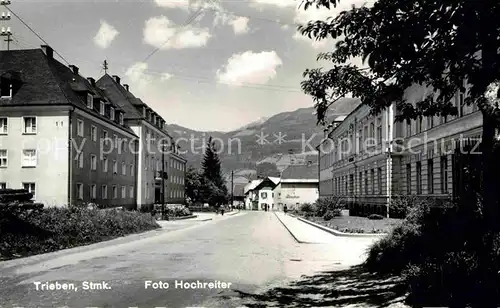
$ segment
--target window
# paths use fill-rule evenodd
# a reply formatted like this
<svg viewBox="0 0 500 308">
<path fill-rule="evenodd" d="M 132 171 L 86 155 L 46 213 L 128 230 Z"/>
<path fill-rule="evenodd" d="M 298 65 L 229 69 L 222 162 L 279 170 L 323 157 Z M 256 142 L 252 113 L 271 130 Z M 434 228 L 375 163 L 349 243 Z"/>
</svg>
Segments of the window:
<svg viewBox="0 0 500 308">
<path fill-rule="evenodd" d="M 448 122 L 448 116 L 442 116 L 441 119 L 441 124 L 444 124 Z"/>
<path fill-rule="evenodd" d="M 100 104 L 100 114 L 104 116 L 105 114 L 105 103 L 101 101 Z"/>
<path fill-rule="evenodd" d="M 126 175 L 126 163 L 124 162 L 122 162 L 122 175 Z"/>
<path fill-rule="evenodd" d="M 0 182 L 0 190 L 4 190 L 7 189 L 7 186 L 5 182 Z"/>
<path fill-rule="evenodd" d="M 359 174 L 359 193 L 362 194 L 363 180 L 362 182 L 363 177 L 363 173 L 361 171 Z"/>
<path fill-rule="evenodd" d="M 265 192 L 261 192 L 261 197 L 262 199 L 266 199 L 267 197 L 267 193 Z"/>
<path fill-rule="evenodd" d="M 110 118 L 111 120 L 115 120 L 115 111 L 114 107 L 111 107 L 110 110 Z"/>
<path fill-rule="evenodd" d="M 433 167 L 434 169 L 433 159 L 429 159 L 428 162 L 427 174 L 428 186 L 428 192 L 429 194 L 433 194 L 434 192 L 434 180 Z"/>
<path fill-rule="evenodd" d="M 108 172 L 108 158 L 106 157 L 104 157 L 103 160 L 102 168 L 103 172 Z"/>
<path fill-rule="evenodd" d="M 84 135 L 84 124 L 83 120 L 78 119 L 77 122 L 77 135 L 83 137 Z"/>
<path fill-rule="evenodd" d="M 116 174 L 117 174 L 117 170 L 118 166 L 117 165 L 117 161 L 115 160 L 113 160 L 113 173 Z"/>
<path fill-rule="evenodd" d="M 146 199 L 149 199 L 149 185 L 147 182 L 145 188 L 146 192 L 145 190 Z"/>
<path fill-rule="evenodd" d="M 447 164 L 448 164 L 446 156 L 442 156 L 441 159 L 440 165 L 441 169 L 441 190 L 443 194 L 447 194 L 448 192 L 448 168 Z"/>
<path fill-rule="evenodd" d="M 91 135 L 92 141 L 96 142 L 97 140 L 97 127 L 93 125 L 91 127 Z"/>
<path fill-rule="evenodd" d="M 96 189 L 96 185 L 95 184 L 91 184 L 90 187 L 90 196 L 91 200 L 95 200 L 96 198 L 97 193 Z"/>
<path fill-rule="evenodd" d="M 133 176 L 134 174 L 134 165 L 131 165 L 130 168 L 130 175 Z"/>
<path fill-rule="evenodd" d="M 123 115 L 122 113 L 119 113 L 119 121 L 120 125 L 123 125 L 124 124 L 124 120 Z"/>
<path fill-rule="evenodd" d="M 411 136 L 412 132 L 411 134 L 411 120 L 407 120 L 406 131 L 406 136 Z"/>
<path fill-rule="evenodd" d="M 96 155 L 93 154 L 92 153 L 90 158 L 91 160 L 91 170 L 96 170 L 97 168 L 97 159 Z"/>
<path fill-rule="evenodd" d="M 354 174 L 350 174 L 349 177 L 349 194 L 354 194 Z"/>
<path fill-rule="evenodd" d="M 115 185 L 112 186 L 113 199 L 117 199 L 118 197 L 118 193 L 117 186 Z"/>
<path fill-rule="evenodd" d="M 421 133 L 422 129 L 422 117 L 418 117 L 416 121 L 416 131 L 417 135 L 419 133 Z"/>
<path fill-rule="evenodd" d="M 87 106 L 89 109 L 93 109 L 94 108 L 93 101 L 94 103 L 93 99 L 94 101 L 92 94 L 88 93 L 87 96 Z"/>
<path fill-rule="evenodd" d="M 422 183 L 421 178 L 421 162 L 417 162 L 416 165 L 416 185 L 417 185 L 416 189 L 416 193 L 419 195 L 422 193 L 421 188 Z"/>
<path fill-rule="evenodd" d="M 427 129 L 430 129 L 434 127 L 434 116 L 428 116 L 427 119 Z"/>
<path fill-rule="evenodd" d="M 118 148 L 119 144 L 118 136 L 117 135 L 113 135 L 114 147 L 117 148 Z"/>
<path fill-rule="evenodd" d="M 76 186 L 76 195 L 78 200 L 83 200 L 83 184 L 79 183 L 77 183 Z"/>
<path fill-rule="evenodd" d="M 375 170 L 373 169 L 371 169 L 371 194 L 375 194 Z"/>
<path fill-rule="evenodd" d="M 375 131 L 375 126 L 373 122 L 371 123 L 370 124 L 370 138 L 374 139 L 375 135 L 374 137 Z"/>
<path fill-rule="evenodd" d="M 382 121 L 380 118 L 378 121 L 377 132 L 377 134 L 378 144 L 381 145 L 383 141 L 382 130 Z"/>
<path fill-rule="evenodd" d="M 2 78 L 0 84 L 0 97 L 3 98 L 11 98 L 12 96 L 12 82 L 9 80 L 5 78 Z"/>
<path fill-rule="evenodd" d="M 364 178 L 365 184 L 364 182 L 365 187 L 364 185 L 365 190 L 365 194 L 368 194 L 369 193 L 368 190 L 369 192 L 368 187 L 369 183 L 368 182 L 368 171 L 365 171 Z"/>
<path fill-rule="evenodd" d="M 101 191 L 101 195 L 102 199 L 107 199 L 107 195 L 108 191 L 107 185 L 102 185 Z"/>
<path fill-rule="evenodd" d="M 108 137 L 108 132 L 104 130 L 103 130 L 102 134 L 102 138 L 105 139 L 109 138 Z"/>
<path fill-rule="evenodd" d="M 81 152 L 79 153 L 77 153 L 78 165 L 79 168 L 84 168 L 83 153 Z"/>
<path fill-rule="evenodd" d="M 25 149 L 27 150 L 23 150 L 22 165 L 22 167 L 36 167 L 37 163 L 37 154 L 35 149 Z"/>
<path fill-rule="evenodd" d="M 0 134 L 7 134 L 8 132 L 8 119 L 6 118 L 0 118 Z"/>
<path fill-rule="evenodd" d="M 407 164 L 406 166 L 407 188 L 407 194 L 410 195 L 411 195 L 411 164 Z"/>
<path fill-rule="evenodd" d="M 25 117 L 23 118 L 24 124 L 24 133 L 27 134 L 36 134 L 37 130 L 36 117 Z"/>
<path fill-rule="evenodd" d="M 36 198 L 36 187 L 35 183 L 32 182 L 22 183 L 23 189 L 24 189 L 31 193 L 32 193 L 33 197 L 32 198 L 34 201 Z"/>
<path fill-rule="evenodd" d="M 126 198 L 126 188 L 127 187 L 123 186 L 121 188 L 121 198 L 124 199 Z"/>
<path fill-rule="evenodd" d="M 378 193 L 381 194 L 382 194 L 382 168 L 378 168 L 377 173 L 378 181 L 377 179 L 378 189 Z"/>
<path fill-rule="evenodd" d="M 459 98 L 458 102 L 459 106 L 458 105 L 459 109 L 459 113 L 458 115 L 459 117 L 464 116 L 464 95 L 463 93 L 459 93 Z"/>
<path fill-rule="evenodd" d="M 6 168 L 8 165 L 8 151 L 5 149 L 0 149 L 0 168 Z"/>
<path fill-rule="evenodd" d="M 147 155 L 146 153 L 145 160 L 145 170 L 148 170 L 148 164 L 149 160 Z"/>
<path fill-rule="evenodd" d="M 134 197 L 134 188 L 135 187 L 131 186 L 129 188 L 129 197 L 132 198 Z"/>
</svg>

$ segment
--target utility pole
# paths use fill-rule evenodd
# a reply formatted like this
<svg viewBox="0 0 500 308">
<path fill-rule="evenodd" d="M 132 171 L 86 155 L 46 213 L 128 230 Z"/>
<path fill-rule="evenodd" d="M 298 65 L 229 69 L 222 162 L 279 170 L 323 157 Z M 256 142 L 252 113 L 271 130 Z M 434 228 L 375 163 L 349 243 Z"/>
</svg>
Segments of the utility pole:
<svg viewBox="0 0 500 308">
<path fill-rule="evenodd" d="M 10 50 L 10 42 L 13 42 L 11 28 L 9 27 L 6 28 L 2 26 L 0 34 L 2 37 L 4 36 L 8 38 L 3 41 L 7 42 L 7 50 Z M 3 11 L 0 18 L 1 21 L 7 21 L 11 19 L 10 9 L 6 15 Z M 11 4 L 11 0 L 0 0 L 0 5 L 5 6 L 8 10 L 7 6 Z"/>
<path fill-rule="evenodd" d="M 234 207 L 234 171 L 231 171 L 231 206 Z"/>
<path fill-rule="evenodd" d="M 161 174 L 162 192 L 162 219 L 164 219 L 165 211 L 165 197 L 166 193 L 165 184 L 165 144 L 166 143 L 162 142 L 161 146 L 162 152 L 161 150 L 162 158 L 162 170 Z M 106 60 L 105 63 L 106 65 Z"/>
</svg>

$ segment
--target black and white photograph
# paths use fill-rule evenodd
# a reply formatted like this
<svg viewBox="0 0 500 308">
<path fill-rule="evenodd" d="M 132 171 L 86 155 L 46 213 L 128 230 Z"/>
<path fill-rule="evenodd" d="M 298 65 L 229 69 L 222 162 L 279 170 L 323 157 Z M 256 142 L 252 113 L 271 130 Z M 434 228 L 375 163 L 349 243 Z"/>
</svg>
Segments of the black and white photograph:
<svg viewBox="0 0 500 308">
<path fill-rule="evenodd" d="M 500 2 L 496 0 L 0 0 L 0 308 L 190 308 L 325 307 L 366 308 L 455 307 L 491 308 L 500 307 Z"/>
</svg>

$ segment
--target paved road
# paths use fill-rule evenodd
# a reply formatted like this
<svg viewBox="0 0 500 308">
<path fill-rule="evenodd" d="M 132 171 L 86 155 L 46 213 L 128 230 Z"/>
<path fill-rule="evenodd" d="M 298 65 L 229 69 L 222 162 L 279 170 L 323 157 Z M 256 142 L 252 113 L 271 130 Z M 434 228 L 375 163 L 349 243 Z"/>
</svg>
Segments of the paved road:
<svg viewBox="0 0 500 308">
<path fill-rule="evenodd" d="M 348 265 L 337 252 L 345 249 L 331 244 L 298 244 L 271 212 L 251 212 L 230 216 L 218 217 L 210 221 L 181 221 L 173 222 L 163 230 L 79 249 L 36 257 L 0 263 L 0 307 L 179 307 L 197 306 L 202 307 L 237 307 L 242 305 L 236 298 L 237 292 L 258 292 L 267 288 L 283 285 L 289 281 L 319 271 Z M 231 284 L 229 288 L 209 289 L 185 289 L 175 287 L 175 281 L 211 283 L 224 287 L 222 283 Z M 35 282 L 70 283 L 77 289 L 55 291 L 47 290 L 36 290 Z M 109 288 L 105 290 L 84 290 L 85 283 L 98 283 L 105 282 Z M 169 289 L 145 288 L 146 281 L 169 283 Z M 100 283 L 95 288 L 104 287 Z"/>
</svg>

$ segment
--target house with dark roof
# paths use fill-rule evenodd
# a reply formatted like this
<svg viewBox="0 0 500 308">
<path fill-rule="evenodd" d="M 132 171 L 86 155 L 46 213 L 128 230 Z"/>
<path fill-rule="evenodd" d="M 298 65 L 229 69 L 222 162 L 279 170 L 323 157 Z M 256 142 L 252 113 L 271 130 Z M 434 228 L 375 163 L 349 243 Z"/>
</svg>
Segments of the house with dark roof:
<svg viewBox="0 0 500 308">
<path fill-rule="evenodd" d="M 43 45 L 41 49 L 0 51 L 0 188 L 24 188 L 32 192 L 34 200 L 43 203 L 47 206 L 60 206 L 79 203 L 94 203 L 109 207 L 121 206 L 132 208 L 136 207 L 137 164 L 135 152 L 138 145 L 138 137 L 125 121 L 126 110 L 109 99 L 92 78 L 86 78 L 80 75 L 78 67 L 74 65 L 67 67 L 55 59 L 53 48 Z"/>
<path fill-rule="evenodd" d="M 150 208 L 155 204 L 165 203 L 184 204 L 185 200 L 184 186 L 186 167 L 186 160 L 179 152 L 179 148 L 173 138 L 166 130 L 166 121 L 148 105 L 131 93 L 129 85 L 122 83 L 119 76 L 106 74 L 97 81 L 97 85 L 101 88 L 109 99 L 125 111 L 125 121 L 139 138 L 138 154 L 138 174 L 137 203 L 139 208 Z"/>
<path fill-rule="evenodd" d="M 314 203 L 319 197 L 319 182 L 318 165 L 308 162 L 307 164 L 297 165 L 290 165 L 282 172 L 280 181 L 275 190 L 275 209 L 280 210 L 286 205 L 288 209 L 293 209 L 305 203 Z"/>
</svg>

